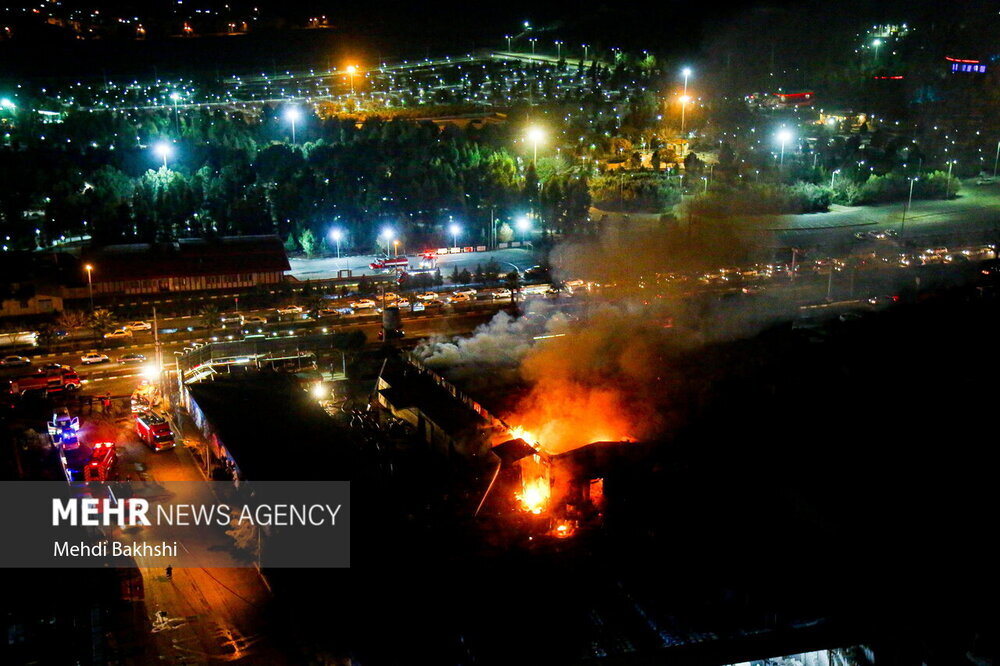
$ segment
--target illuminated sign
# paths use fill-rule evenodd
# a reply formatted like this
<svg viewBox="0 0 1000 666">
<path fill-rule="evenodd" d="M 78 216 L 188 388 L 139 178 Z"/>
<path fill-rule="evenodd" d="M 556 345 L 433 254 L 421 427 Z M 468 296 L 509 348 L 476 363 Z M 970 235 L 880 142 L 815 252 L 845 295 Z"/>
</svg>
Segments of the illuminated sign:
<svg viewBox="0 0 1000 666">
<path fill-rule="evenodd" d="M 977 60 L 952 58 L 946 56 L 945 59 L 951 63 L 951 70 L 954 74 L 956 72 L 965 73 L 986 73 L 986 65 Z"/>
</svg>

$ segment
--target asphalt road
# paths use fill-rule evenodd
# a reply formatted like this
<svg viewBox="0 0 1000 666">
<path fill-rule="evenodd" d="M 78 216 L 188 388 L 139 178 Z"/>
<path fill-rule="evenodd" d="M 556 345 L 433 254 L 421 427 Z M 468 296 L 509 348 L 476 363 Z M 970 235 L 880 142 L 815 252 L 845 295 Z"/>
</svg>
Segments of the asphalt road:
<svg viewBox="0 0 1000 666">
<path fill-rule="evenodd" d="M 522 270 L 538 264 L 533 250 L 522 248 L 509 248 L 484 252 L 467 252 L 437 256 L 437 261 L 442 273 L 446 275 L 456 268 L 474 272 L 477 266 L 485 266 L 491 259 L 497 261 L 506 272 L 515 269 Z M 316 259 L 290 258 L 290 274 L 299 280 L 336 278 L 339 270 L 350 269 L 355 276 L 381 274 L 385 272 L 372 270 L 369 265 L 379 257 L 371 255 L 353 255 L 340 258 L 320 258 Z M 419 260 L 419 255 L 407 254 L 414 266 Z"/>
</svg>

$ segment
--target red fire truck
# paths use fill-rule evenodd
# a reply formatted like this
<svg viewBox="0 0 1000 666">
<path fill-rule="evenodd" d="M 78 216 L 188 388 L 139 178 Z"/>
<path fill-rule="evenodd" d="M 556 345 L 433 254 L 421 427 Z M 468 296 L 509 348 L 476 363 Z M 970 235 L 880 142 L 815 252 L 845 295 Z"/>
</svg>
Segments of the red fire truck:
<svg viewBox="0 0 1000 666">
<path fill-rule="evenodd" d="M 114 442 L 97 442 L 91 446 L 81 443 L 77 448 L 71 449 L 60 448 L 60 459 L 67 482 L 108 482 L 117 460 L 117 452 Z"/>
<path fill-rule="evenodd" d="M 56 393 L 80 389 L 81 381 L 79 375 L 71 366 L 61 366 L 19 373 L 8 378 L 10 395 L 22 396 L 27 393 L 42 392 L 50 395 Z"/>
<path fill-rule="evenodd" d="M 140 439 L 155 451 L 159 451 L 175 447 L 174 437 L 168 421 L 162 416 L 152 411 L 144 411 L 136 415 L 136 431 Z"/>
<path fill-rule="evenodd" d="M 378 259 L 369 264 L 372 270 L 382 270 L 405 269 L 409 266 L 409 261 L 407 257 L 390 257 L 392 258 Z"/>
</svg>

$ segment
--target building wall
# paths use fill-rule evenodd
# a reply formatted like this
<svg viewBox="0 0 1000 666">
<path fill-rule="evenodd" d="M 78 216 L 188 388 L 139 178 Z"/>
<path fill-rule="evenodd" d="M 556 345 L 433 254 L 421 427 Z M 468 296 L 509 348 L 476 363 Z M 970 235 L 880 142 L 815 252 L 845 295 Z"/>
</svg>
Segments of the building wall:
<svg viewBox="0 0 1000 666">
<path fill-rule="evenodd" d="M 251 272 L 238 274 L 180 277 L 165 277 L 161 278 L 113 281 L 93 281 L 94 294 L 152 294 L 170 292 L 180 292 L 253 287 L 259 285 L 277 284 L 283 280 L 283 272 Z"/>
<path fill-rule="evenodd" d="M 36 295 L 24 300 L 18 299 L 4 299 L 0 305 L 0 317 L 12 317 L 55 313 L 63 311 L 63 301 L 60 296 L 46 295 Z"/>
</svg>

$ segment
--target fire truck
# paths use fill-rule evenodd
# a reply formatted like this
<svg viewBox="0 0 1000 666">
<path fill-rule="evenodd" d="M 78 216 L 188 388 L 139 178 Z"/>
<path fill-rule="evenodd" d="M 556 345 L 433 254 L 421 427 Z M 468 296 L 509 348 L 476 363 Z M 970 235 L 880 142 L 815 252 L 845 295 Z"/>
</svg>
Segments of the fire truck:
<svg viewBox="0 0 1000 666">
<path fill-rule="evenodd" d="M 106 482 L 111 480 L 111 476 L 117 460 L 117 452 L 114 442 L 98 442 L 91 446 L 81 443 L 75 449 L 65 449 L 60 446 L 60 460 L 67 482 Z"/>
<path fill-rule="evenodd" d="M 135 418 L 137 436 L 155 451 L 159 451 L 175 447 L 174 436 L 168 422 L 163 416 L 151 411 L 146 411 L 138 413 Z"/>
<path fill-rule="evenodd" d="M 369 265 L 372 270 L 386 270 L 405 269 L 409 266 L 409 261 L 407 257 L 390 257 L 392 258 L 377 259 Z"/>
<path fill-rule="evenodd" d="M 67 391 L 79 390 L 81 383 L 80 377 L 72 367 L 66 366 L 55 368 L 40 369 L 10 376 L 8 380 L 9 394 L 16 396 L 22 396 L 27 393 L 42 392 L 49 395 Z"/>
</svg>

